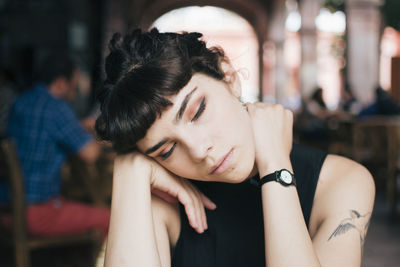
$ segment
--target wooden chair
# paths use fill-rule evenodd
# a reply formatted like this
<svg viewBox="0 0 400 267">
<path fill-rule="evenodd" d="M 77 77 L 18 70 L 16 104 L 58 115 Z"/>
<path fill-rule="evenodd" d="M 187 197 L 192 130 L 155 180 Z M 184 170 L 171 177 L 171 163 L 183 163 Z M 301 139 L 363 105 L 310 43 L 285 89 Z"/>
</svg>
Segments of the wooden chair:
<svg viewBox="0 0 400 267">
<path fill-rule="evenodd" d="M 9 139 L 1 139 L 0 156 L 0 166 L 5 167 L 4 172 L 9 184 L 9 188 L 11 195 L 11 205 L 10 209 L 12 218 L 12 223 L 13 227 L 12 231 L 5 231 L 1 230 L 0 235 L 0 242 L 14 247 L 15 255 L 15 267 L 30 267 L 30 251 L 39 248 L 61 246 L 70 246 L 74 244 L 93 244 L 92 264 L 95 265 L 95 259 L 100 248 L 101 237 L 101 233 L 97 231 L 90 231 L 80 234 L 45 237 L 33 236 L 29 236 L 27 232 L 25 197 L 24 191 L 23 176 L 19 160 L 17 156 L 14 143 Z"/>
<path fill-rule="evenodd" d="M 376 182 L 385 187 L 386 196 L 389 203 L 389 212 L 390 217 L 395 218 L 396 216 L 396 209 L 398 198 L 397 180 L 400 170 L 400 116 L 386 117 L 378 116 L 362 120 L 356 123 L 353 132 L 353 155 L 355 160 L 367 164 L 366 159 L 378 166 L 383 170 L 382 175 L 374 178 Z M 376 176 L 379 172 L 374 172 Z M 380 178 L 379 181 L 375 178 Z"/>
<path fill-rule="evenodd" d="M 105 186 L 105 180 L 101 172 L 102 168 L 97 163 L 87 163 L 77 156 L 74 155 L 69 157 L 64 167 L 63 179 L 64 179 L 63 195 L 73 199 L 80 199 L 84 201 L 88 201 L 97 206 L 109 207 L 110 205 L 108 198 L 111 198 L 110 194 L 106 194 L 105 190 L 108 189 L 110 192 L 111 185 Z M 112 181 L 112 173 L 111 175 L 108 180 Z"/>
</svg>

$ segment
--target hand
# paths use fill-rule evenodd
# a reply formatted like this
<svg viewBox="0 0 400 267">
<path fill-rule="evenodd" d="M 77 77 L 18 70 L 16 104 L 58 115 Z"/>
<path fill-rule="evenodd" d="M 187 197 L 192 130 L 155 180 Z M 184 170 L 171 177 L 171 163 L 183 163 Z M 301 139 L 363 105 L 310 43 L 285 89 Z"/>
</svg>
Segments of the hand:
<svg viewBox="0 0 400 267">
<path fill-rule="evenodd" d="M 201 233 L 208 228 L 206 217 L 205 208 L 212 210 L 216 209 L 216 205 L 193 185 L 188 181 L 171 173 L 156 162 L 151 159 L 151 176 L 150 180 L 152 192 L 153 194 L 157 195 L 167 201 L 173 203 L 179 201 L 184 205 L 186 214 L 187 214 L 190 225 L 199 233 Z"/>
<path fill-rule="evenodd" d="M 289 157 L 292 145 L 293 115 L 291 111 L 286 109 L 281 105 L 276 105 L 263 103 L 257 102 L 259 103 L 250 103 L 246 104 L 252 123 L 255 142 L 256 156 L 256 162 L 261 178 L 262 176 L 283 168 L 287 168 L 291 169 L 290 157 Z"/>
<path fill-rule="evenodd" d="M 94 135 L 95 137 L 95 123 L 96 119 L 91 117 L 87 117 L 81 121 L 81 126 L 88 132 Z"/>
<path fill-rule="evenodd" d="M 155 161 L 148 157 L 140 153 L 135 152 L 117 156 L 114 165 L 114 173 L 115 177 L 129 177 L 129 179 L 133 179 L 138 178 L 143 179 L 144 184 L 150 185 L 151 191 L 154 194 L 169 202 L 175 203 L 178 201 L 183 204 L 190 224 L 197 232 L 202 233 L 207 227 L 207 222 L 204 208 L 214 210 L 216 205 L 187 180 L 173 174 L 164 168 Z M 141 177 L 137 177 L 139 173 Z"/>
</svg>

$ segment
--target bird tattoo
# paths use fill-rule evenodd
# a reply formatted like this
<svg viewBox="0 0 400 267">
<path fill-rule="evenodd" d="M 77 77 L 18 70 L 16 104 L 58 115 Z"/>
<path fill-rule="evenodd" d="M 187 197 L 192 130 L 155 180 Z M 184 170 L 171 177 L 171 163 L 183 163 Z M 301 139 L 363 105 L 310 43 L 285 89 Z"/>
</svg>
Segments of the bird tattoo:
<svg viewBox="0 0 400 267">
<path fill-rule="evenodd" d="M 358 211 L 354 210 L 350 210 L 350 218 L 343 219 L 337 228 L 336 228 L 327 241 L 330 241 L 332 238 L 345 233 L 352 229 L 354 229 L 358 231 L 360 235 L 360 240 L 361 248 L 363 248 L 363 244 L 364 244 L 367 231 L 369 226 L 371 214 L 370 212 L 363 215 L 361 215 Z"/>
</svg>

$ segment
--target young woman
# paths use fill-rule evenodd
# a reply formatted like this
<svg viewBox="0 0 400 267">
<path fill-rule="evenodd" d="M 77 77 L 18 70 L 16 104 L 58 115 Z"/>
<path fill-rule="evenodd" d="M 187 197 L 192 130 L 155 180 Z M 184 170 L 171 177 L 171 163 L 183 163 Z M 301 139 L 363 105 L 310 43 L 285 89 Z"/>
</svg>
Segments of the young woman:
<svg viewBox="0 0 400 267">
<path fill-rule="evenodd" d="M 102 112 L 96 124 L 99 137 L 110 142 L 120 154 L 115 162 L 111 221 L 105 262 L 106 266 L 183 266 L 187 267 L 206 266 L 308 266 L 360 266 L 363 246 L 373 206 L 375 190 L 373 179 L 365 168 L 348 159 L 292 144 L 292 113 L 281 106 L 259 103 L 242 105 L 239 100 L 241 91 L 239 82 L 221 48 L 207 48 L 199 33 L 160 33 L 155 28 L 148 33 L 137 30 L 123 38 L 116 33 L 110 43 L 110 53 L 106 60 L 107 78 L 99 95 Z"/>
</svg>

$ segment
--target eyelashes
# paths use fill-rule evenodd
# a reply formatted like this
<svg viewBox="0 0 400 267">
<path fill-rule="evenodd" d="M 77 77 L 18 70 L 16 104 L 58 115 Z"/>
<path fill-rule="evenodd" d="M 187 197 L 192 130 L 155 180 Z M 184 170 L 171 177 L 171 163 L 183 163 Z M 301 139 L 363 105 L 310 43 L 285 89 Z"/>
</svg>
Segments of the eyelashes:
<svg viewBox="0 0 400 267">
<path fill-rule="evenodd" d="M 201 102 L 199 108 L 196 113 L 191 120 L 191 122 L 193 122 L 197 120 L 203 113 L 206 107 L 205 97 L 203 97 Z M 177 143 L 175 141 L 174 143 L 168 152 L 164 153 L 165 154 L 160 154 L 159 156 L 162 160 L 166 160 L 172 153 L 175 148 Z"/>
<path fill-rule="evenodd" d="M 160 155 L 161 159 L 164 160 L 168 158 L 170 156 L 174 149 L 176 145 L 176 142 L 174 142 L 174 143 L 169 151 L 165 153 Z"/>
<path fill-rule="evenodd" d="M 194 116 L 191 121 L 192 122 L 198 119 L 200 116 L 204 111 L 206 106 L 205 101 L 205 97 L 203 97 L 202 102 L 201 100 L 200 106 L 198 110 Z"/>
</svg>

